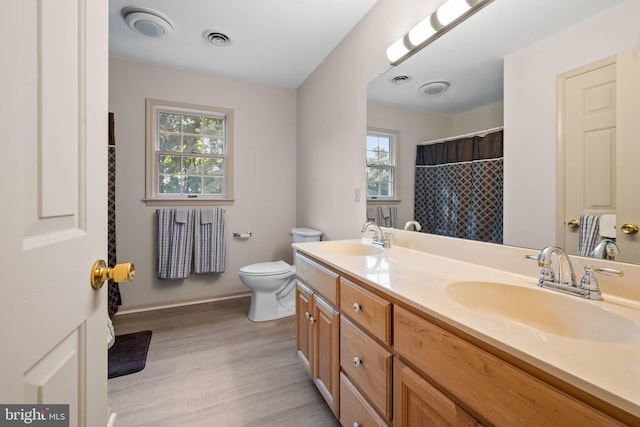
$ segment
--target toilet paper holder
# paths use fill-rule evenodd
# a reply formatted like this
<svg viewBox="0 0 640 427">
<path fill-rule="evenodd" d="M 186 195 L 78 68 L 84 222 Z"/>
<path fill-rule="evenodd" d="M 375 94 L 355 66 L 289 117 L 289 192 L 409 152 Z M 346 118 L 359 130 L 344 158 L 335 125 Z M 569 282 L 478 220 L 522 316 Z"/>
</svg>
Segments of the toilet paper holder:
<svg viewBox="0 0 640 427">
<path fill-rule="evenodd" d="M 233 236 L 234 238 L 243 239 L 247 239 L 253 236 L 251 231 L 246 231 L 248 232 L 241 233 L 237 232 L 233 232 Z"/>
</svg>

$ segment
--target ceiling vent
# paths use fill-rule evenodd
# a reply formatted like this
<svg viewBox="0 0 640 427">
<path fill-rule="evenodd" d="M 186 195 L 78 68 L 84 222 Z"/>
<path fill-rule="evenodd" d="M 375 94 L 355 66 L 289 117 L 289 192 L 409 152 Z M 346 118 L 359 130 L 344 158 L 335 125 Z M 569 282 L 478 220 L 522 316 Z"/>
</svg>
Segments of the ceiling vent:
<svg viewBox="0 0 640 427">
<path fill-rule="evenodd" d="M 148 37 L 157 38 L 165 37 L 169 33 L 173 31 L 173 27 L 167 19 L 157 12 L 146 9 L 128 7 L 121 10 L 121 13 L 126 23 L 132 30 Z"/>
<path fill-rule="evenodd" d="M 402 85 L 408 82 L 412 79 L 412 77 L 407 75 L 400 75 L 396 76 L 391 79 L 391 83 L 398 85 Z"/>
<path fill-rule="evenodd" d="M 230 46 L 232 42 L 229 36 L 221 32 L 212 30 L 207 30 L 203 32 L 203 36 L 206 41 L 218 47 L 225 47 Z"/>
<path fill-rule="evenodd" d="M 419 88 L 420 92 L 429 97 L 434 97 L 442 95 L 449 87 L 449 83 L 442 81 L 435 81 L 437 82 L 432 82 L 424 84 Z"/>
</svg>

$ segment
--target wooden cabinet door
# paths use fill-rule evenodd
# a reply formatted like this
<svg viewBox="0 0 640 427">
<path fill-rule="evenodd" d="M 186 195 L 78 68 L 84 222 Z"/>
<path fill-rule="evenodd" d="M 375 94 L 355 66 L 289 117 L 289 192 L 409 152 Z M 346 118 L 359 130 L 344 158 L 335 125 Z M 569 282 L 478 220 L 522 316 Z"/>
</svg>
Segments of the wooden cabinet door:
<svg viewBox="0 0 640 427">
<path fill-rule="evenodd" d="M 298 282 L 296 288 L 296 352 L 300 360 L 307 371 L 311 374 L 310 364 L 311 356 L 311 327 L 310 320 L 312 313 L 312 306 L 313 296 L 311 291 Z"/>
<path fill-rule="evenodd" d="M 480 424 L 457 406 L 454 402 L 449 399 L 411 369 L 395 358 L 394 365 L 394 427 L 458 427 L 479 426 Z"/>
<path fill-rule="evenodd" d="M 314 382 L 335 415 L 339 418 L 339 312 L 316 294 L 313 298 L 312 315 L 311 323 L 312 327 L 312 350 L 311 375 Z"/>
</svg>

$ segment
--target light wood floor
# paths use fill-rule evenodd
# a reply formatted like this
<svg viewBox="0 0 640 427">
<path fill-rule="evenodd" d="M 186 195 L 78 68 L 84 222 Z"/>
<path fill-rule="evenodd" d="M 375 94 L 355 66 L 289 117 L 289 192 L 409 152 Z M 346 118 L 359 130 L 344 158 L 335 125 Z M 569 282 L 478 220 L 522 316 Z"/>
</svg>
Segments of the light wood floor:
<svg viewBox="0 0 640 427">
<path fill-rule="evenodd" d="M 113 322 L 117 335 L 149 329 L 153 331 L 145 369 L 140 372 L 109 380 L 109 405 L 117 415 L 115 427 L 149 426 L 282 427 L 292 426 L 319 427 L 340 426 L 295 355 L 295 321 L 293 317 L 268 322 L 252 323 L 247 317 L 249 297 L 236 299 L 149 312 L 115 316 Z"/>
</svg>

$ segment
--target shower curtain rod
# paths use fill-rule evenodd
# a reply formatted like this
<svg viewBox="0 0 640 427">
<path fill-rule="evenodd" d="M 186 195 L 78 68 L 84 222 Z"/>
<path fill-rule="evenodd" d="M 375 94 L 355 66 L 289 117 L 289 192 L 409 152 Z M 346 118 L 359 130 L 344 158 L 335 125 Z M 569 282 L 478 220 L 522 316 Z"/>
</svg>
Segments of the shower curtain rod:
<svg viewBox="0 0 640 427">
<path fill-rule="evenodd" d="M 503 126 L 499 126 L 501 127 L 497 127 L 479 131 L 474 132 L 466 134 L 438 139 L 418 143 L 417 145 L 428 145 L 446 141 L 453 140 L 481 135 L 484 136 L 491 133 L 496 132 L 500 130 L 503 130 Z"/>
</svg>

